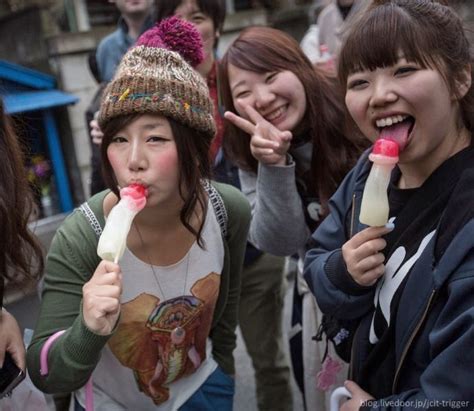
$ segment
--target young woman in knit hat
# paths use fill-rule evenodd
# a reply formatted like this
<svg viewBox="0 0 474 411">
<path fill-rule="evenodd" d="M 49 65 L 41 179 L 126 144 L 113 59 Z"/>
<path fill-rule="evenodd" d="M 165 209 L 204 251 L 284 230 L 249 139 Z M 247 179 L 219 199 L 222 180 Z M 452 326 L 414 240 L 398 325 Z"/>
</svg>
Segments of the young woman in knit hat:
<svg viewBox="0 0 474 411">
<path fill-rule="evenodd" d="M 76 409 L 82 409 L 86 401 L 83 386 L 92 375 L 96 408 L 106 410 L 216 410 L 231 410 L 234 390 L 232 352 L 236 345 L 237 302 L 240 289 L 240 276 L 250 216 L 248 202 L 235 188 L 209 181 L 208 150 L 215 131 L 212 103 L 204 80 L 181 56 L 195 66 L 202 59 L 200 38 L 193 26 L 176 18 L 171 18 L 145 33 L 124 57 L 113 80 L 105 90 L 99 120 L 104 136 L 102 151 L 105 176 L 110 190 L 97 194 L 65 221 L 55 236 L 48 256 L 41 314 L 28 354 L 29 369 L 35 384 L 46 392 L 74 392 Z M 118 189 L 132 183 L 144 185 L 148 192 L 146 207 L 134 218 L 127 240 L 127 247 L 119 265 L 101 260 L 97 255 L 98 236 L 111 210 L 118 202 Z M 40 354 L 46 341 L 56 332 L 64 329 L 65 333 L 52 343 L 47 357 L 49 367 L 47 376 L 40 376 Z"/>
</svg>

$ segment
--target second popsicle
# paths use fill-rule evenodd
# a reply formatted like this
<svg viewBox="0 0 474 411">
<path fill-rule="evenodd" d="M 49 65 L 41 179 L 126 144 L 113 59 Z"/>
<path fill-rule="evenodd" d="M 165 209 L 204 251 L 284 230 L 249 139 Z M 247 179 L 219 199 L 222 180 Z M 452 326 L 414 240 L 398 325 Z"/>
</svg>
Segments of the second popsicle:
<svg viewBox="0 0 474 411">
<path fill-rule="evenodd" d="M 396 142 L 390 139 L 382 138 L 375 142 L 372 152 L 369 157 L 373 164 L 365 186 L 362 199 L 359 219 L 361 223 L 371 226 L 382 226 L 387 223 L 389 215 L 389 207 L 387 190 L 390 180 L 391 172 L 398 161 L 399 146 Z"/>
</svg>

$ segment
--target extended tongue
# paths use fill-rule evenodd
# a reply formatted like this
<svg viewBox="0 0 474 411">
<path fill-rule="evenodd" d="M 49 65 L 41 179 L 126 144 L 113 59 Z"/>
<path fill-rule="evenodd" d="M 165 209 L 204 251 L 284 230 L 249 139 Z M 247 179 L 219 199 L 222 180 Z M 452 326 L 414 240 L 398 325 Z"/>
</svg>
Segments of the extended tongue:
<svg viewBox="0 0 474 411">
<path fill-rule="evenodd" d="M 395 141 L 399 146 L 399 150 L 402 151 L 406 146 L 411 126 L 411 122 L 408 121 L 404 121 L 391 126 L 384 127 L 380 133 L 379 138 L 388 139 Z"/>
</svg>

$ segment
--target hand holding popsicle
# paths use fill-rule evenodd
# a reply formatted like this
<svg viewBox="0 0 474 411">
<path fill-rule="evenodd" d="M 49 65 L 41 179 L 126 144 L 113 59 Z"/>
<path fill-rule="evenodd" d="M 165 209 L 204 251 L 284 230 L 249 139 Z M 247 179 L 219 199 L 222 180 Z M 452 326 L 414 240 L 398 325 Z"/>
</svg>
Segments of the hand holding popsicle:
<svg viewBox="0 0 474 411">
<path fill-rule="evenodd" d="M 363 286 L 371 286 L 384 274 L 385 268 L 384 262 L 385 258 L 381 251 L 386 247 L 386 241 L 381 237 L 391 231 L 392 228 L 383 227 L 370 227 L 363 230 L 356 234 L 342 246 L 342 255 L 348 271 L 354 281 Z"/>
<path fill-rule="evenodd" d="M 83 314 L 84 322 L 90 330 L 100 335 L 107 335 L 111 333 L 118 319 L 120 312 L 120 298 L 122 291 L 121 271 L 117 263 L 122 256 L 124 252 L 129 231 L 135 215 L 145 207 L 147 192 L 146 188 L 138 184 L 132 184 L 120 190 L 121 199 L 111 210 L 107 219 L 106 224 L 98 243 L 97 254 L 103 259 L 96 269 L 93 276 L 83 287 Z"/>
<path fill-rule="evenodd" d="M 120 190 L 121 200 L 113 207 L 108 216 L 105 227 L 99 240 L 97 251 L 98 255 L 104 260 L 111 261 L 118 263 L 124 252 L 129 231 L 133 220 L 136 214 L 144 208 L 146 204 L 147 191 L 145 187 L 139 184 L 132 184 Z"/>
<path fill-rule="evenodd" d="M 116 264 L 108 261 L 101 261 L 92 277 L 83 287 L 83 298 L 82 309 L 84 322 L 88 329 L 97 334 L 102 335 L 107 335 L 111 333 L 114 328 L 120 314 L 120 298 L 122 291 L 122 284 L 120 267 Z"/>
<path fill-rule="evenodd" d="M 384 263 L 385 257 L 381 251 L 386 247 L 386 241 L 381 237 L 389 233 L 394 227 L 385 227 L 389 214 L 389 208 L 387 190 L 390 179 L 391 171 L 398 160 L 398 144 L 393 140 L 381 138 L 375 144 L 369 159 L 374 162 L 364 189 L 359 220 L 364 224 L 370 226 L 355 235 L 342 246 L 342 255 L 348 271 L 354 281 L 363 286 L 372 286 L 384 274 L 385 268 Z"/>
</svg>

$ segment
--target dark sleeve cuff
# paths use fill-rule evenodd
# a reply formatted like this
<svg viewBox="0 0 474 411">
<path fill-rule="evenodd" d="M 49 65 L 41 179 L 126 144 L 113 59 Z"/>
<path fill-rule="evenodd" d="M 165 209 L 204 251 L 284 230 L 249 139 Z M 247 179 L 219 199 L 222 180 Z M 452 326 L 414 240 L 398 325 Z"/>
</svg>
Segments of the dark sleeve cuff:
<svg viewBox="0 0 474 411">
<path fill-rule="evenodd" d="M 341 248 L 332 253 L 327 260 L 325 267 L 326 274 L 331 283 L 337 288 L 347 294 L 355 296 L 363 295 L 372 290 L 375 286 L 362 286 L 355 281 L 349 273 L 343 258 Z"/>
</svg>

